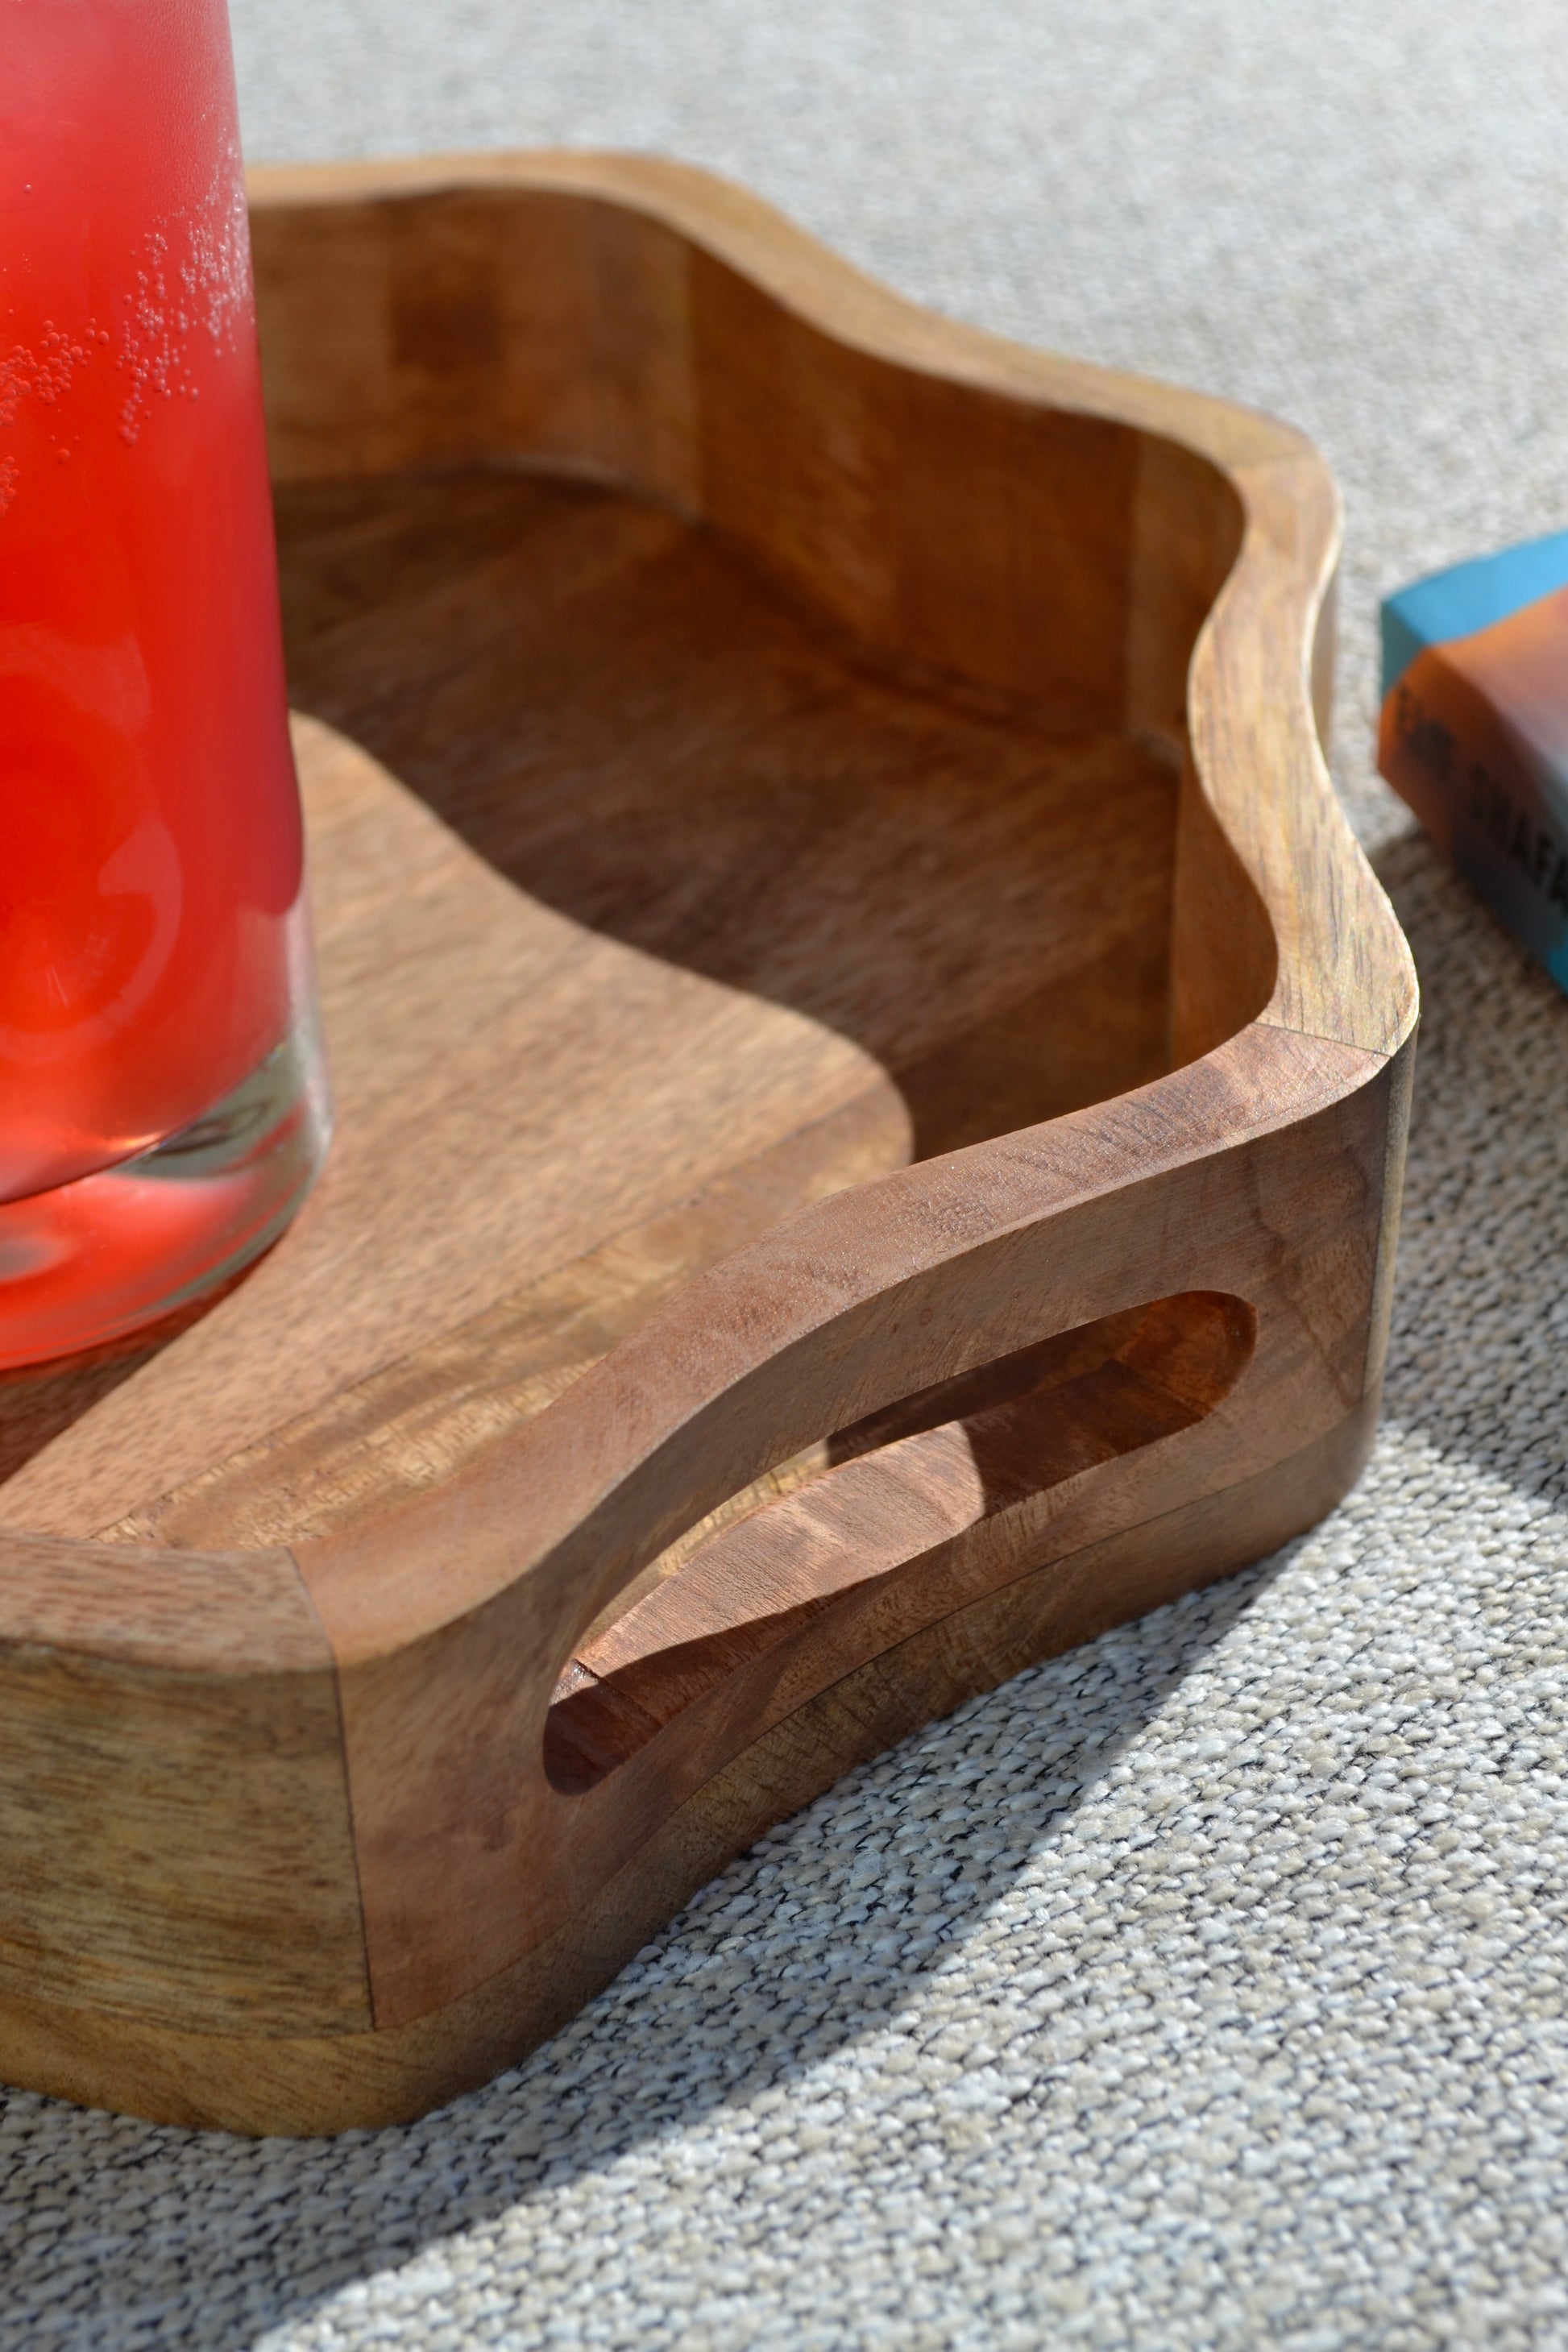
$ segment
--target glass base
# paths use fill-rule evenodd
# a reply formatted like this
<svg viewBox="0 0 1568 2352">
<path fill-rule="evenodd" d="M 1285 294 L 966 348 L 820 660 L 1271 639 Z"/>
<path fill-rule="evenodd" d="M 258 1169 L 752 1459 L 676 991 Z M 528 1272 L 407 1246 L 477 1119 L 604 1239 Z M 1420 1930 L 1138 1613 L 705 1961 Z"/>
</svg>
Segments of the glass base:
<svg viewBox="0 0 1568 2352">
<path fill-rule="evenodd" d="M 331 1133 L 330 1099 L 317 1024 L 308 1013 L 267 1059 L 210 1111 L 136 1157 L 49 1191 L 0 1204 L 0 1370 L 35 1364 L 101 1346 L 175 1312 L 237 1273 L 279 1237 L 301 1203 L 321 1166 Z"/>
</svg>

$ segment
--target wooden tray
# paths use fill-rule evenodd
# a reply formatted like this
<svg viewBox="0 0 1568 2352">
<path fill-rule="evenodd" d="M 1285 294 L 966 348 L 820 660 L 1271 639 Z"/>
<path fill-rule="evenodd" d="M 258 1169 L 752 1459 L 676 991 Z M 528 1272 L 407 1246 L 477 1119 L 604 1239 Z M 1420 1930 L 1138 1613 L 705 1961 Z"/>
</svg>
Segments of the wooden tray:
<svg viewBox="0 0 1568 2352">
<path fill-rule="evenodd" d="M 152 2117 L 304 2132 L 409 2116 L 499 2068 L 561 2023 L 723 1861 L 861 1758 L 1021 1666 L 1264 1553 L 1323 1513 L 1358 1471 L 1376 1414 L 1417 998 L 1406 947 L 1333 802 L 1309 698 L 1338 539 L 1332 483 L 1306 443 L 1255 415 L 1009 346 L 905 307 L 727 186 L 655 163 L 553 156 L 259 174 L 253 219 L 294 678 L 340 1136 L 320 1193 L 274 1254 L 209 1312 L 132 1349 L 6 1382 L 0 1521 L 0 2071 L 15 2082 Z"/>
</svg>

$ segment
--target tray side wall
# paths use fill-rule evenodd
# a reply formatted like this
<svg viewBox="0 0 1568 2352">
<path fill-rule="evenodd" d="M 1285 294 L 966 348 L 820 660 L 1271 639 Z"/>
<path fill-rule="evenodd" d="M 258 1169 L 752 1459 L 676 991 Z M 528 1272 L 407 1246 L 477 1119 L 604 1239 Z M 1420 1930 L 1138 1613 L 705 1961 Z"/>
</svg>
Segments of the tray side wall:
<svg viewBox="0 0 1568 2352">
<path fill-rule="evenodd" d="M 634 485 L 712 523 L 868 644 L 907 661 L 1047 704 L 1068 719 L 1184 733 L 1186 668 L 1194 641 L 1240 544 L 1240 502 L 1212 460 L 1115 417 L 1049 401 L 1029 387 L 958 378 L 932 354 L 887 347 L 884 294 L 832 264 L 833 318 L 790 300 L 779 286 L 796 238 L 779 225 L 768 276 L 749 276 L 717 243 L 600 190 L 451 186 L 357 202 L 268 204 L 264 182 L 253 227 L 274 474 L 280 479 L 508 457 L 587 471 Z"/>
<path fill-rule="evenodd" d="M 268 2034 L 368 2028 L 372 2012 L 336 1675 L 331 1652 L 290 1556 L 277 1552 L 205 1556 L 7 1537 L 0 1544 L 6 1621 L 0 1641 L 0 2002 L 51 1999 L 154 2027 Z"/>
<path fill-rule="evenodd" d="M 1190 754 L 1173 945 L 1174 1064 L 1194 1058 L 1257 1016 L 1383 1053 L 1395 1051 L 1415 1022 L 1415 979 L 1402 937 L 1337 805 L 1312 711 L 1317 635 L 1338 560 L 1339 502 L 1321 459 L 1289 428 L 1221 403 L 1030 352 L 915 310 L 826 254 L 750 197 L 683 168 L 612 156 L 452 158 L 254 175 L 252 220 L 273 461 L 279 478 L 507 458 L 585 470 L 639 487 L 719 528 L 884 656 L 1043 703 L 1066 719 L 1143 730 Z"/>
</svg>

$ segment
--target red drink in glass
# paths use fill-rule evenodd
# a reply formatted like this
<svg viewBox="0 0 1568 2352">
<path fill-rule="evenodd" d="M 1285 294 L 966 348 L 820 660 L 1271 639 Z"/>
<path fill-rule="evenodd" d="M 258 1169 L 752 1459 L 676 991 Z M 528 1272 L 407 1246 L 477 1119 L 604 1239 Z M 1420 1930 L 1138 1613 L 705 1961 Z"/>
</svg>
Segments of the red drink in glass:
<svg viewBox="0 0 1568 2352">
<path fill-rule="evenodd" d="M 313 1021 L 298 790 L 288 740 L 273 537 L 226 0 L 0 0 L 0 1366 L 38 1360 L 110 1339 L 194 1297 L 268 1244 L 299 1204 L 326 1148 L 326 1101 Z"/>
</svg>

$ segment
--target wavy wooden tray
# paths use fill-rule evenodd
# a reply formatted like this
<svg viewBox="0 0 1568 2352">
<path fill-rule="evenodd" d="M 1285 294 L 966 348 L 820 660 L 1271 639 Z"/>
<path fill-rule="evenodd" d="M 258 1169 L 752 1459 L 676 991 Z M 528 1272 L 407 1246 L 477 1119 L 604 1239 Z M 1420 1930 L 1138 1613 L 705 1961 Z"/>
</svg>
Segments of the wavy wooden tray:
<svg viewBox="0 0 1568 2352">
<path fill-rule="evenodd" d="M 253 205 L 285 580 L 341 1138 L 321 1192 L 273 1255 L 211 1311 L 135 1349 L 6 1382 L 0 1504 L 0 2070 L 16 2082 L 163 2118 L 294 2132 L 405 2117 L 482 2078 L 557 2026 L 724 1860 L 862 1757 L 1024 1664 L 1260 1555 L 1320 1516 L 1357 1473 L 1376 1413 L 1417 999 L 1405 944 L 1334 805 L 1309 698 L 1338 536 L 1331 478 L 1298 436 L 1253 414 L 1013 347 L 907 308 L 730 188 L 674 166 L 566 155 L 260 174 Z"/>
</svg>

